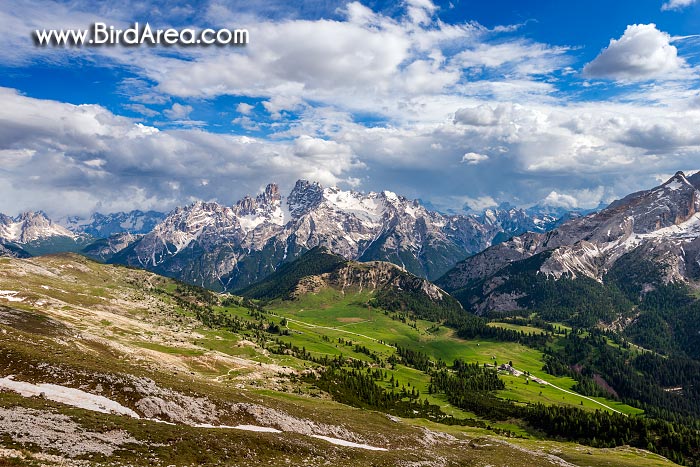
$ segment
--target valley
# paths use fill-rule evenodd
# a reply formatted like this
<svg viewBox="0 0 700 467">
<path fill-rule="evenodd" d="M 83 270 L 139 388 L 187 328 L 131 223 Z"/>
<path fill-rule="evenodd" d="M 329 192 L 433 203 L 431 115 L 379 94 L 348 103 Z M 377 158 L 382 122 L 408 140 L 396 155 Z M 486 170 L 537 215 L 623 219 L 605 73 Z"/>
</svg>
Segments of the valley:
<svg viewBox="0 0 700 467">
<path fill-rule="evenodd" d="M 498 465 L 508 459 L 509 465 L 577 465 L 584 458 L 587 465 L 665 465 L 661 457 L 628 448 L 593 448 L 543 439 L 541 434 L 518 422 L 489 420 L 450 405 L 443 393 L 430 394 L 430 376 L 396 359 L 396 345 L 423 353 L 436 362 L 456 359 L 483 364 L 513 362 L 513 366 L 569 390 L 575 384 L 572 378 L 553 377 L 542 371 L 542 353 L 519 344 L 482 339 L 462 340 L 451 329 L 423 319 L 405 319 L 401 314 L 369 306 L 373 292 L 327 289 L 292 301 L 276 299 L 262 306 L 231 296 L 219 296 L 142 271 L 96 263 L 78 256 L 58 255 L 26 260 L 0 259 L 0 289 L 17 292 L 0 312 L 0 350 L 3 376 L 13 375 L 13 380 L 72 387 L 111 399 L 146 418 L 159 419 L 165 423 L 89 411 L 56 403 L 44 397 L 23 398 L 12 391 L 0 391 L 0 402 L 5 420 L 14 420 L 3 428 L 4 455 L 20 464 L 73 462 L 91 465 L 126 463 L 133 465 L 205 464 L 225 461 L 229 465 L 292 462 L 310 466 L 342 460 L 350 465 L 458 465 L 466 460 L 477 465 Z M 334 401 L 308 377 L 324 367 L 312 360 L 340 358 L 349 370 L 357 361 L 371 365 L 375 357 L 385 361 L 378 388 L 399 394 L 405 388 L 419 392 L 421 398 L 456 420 L 469 420 L 468 425 L 438 423 L 421 417 L 387 416 L 378 411 L 352 408 Z M 597 407 L 591 400 L 501 372 L 506 388 L 496 392 L 499 398 L 585 408 L 592 411 Z M 35 417 L 69 417 L 80 442 Z M 203 324 L 202 314 L 209 306 L 213 316 L 230 317 L 229 325 Z M 214 429 L 200 426 L 256 426 L 282 431 L 269 433 L 230 428 Z M 380 451 L 331 444 L 320 436 L 388 450 Z M 616 401 L 599 399 L 608 406 L 631 414 L 640 412 Z M 43 437 L 57 440 L 46 445 Z M 419 451 L 404 446 L 421 445 Z M 269 324 L 280 326 L 276 334 Z"/>
</svg>

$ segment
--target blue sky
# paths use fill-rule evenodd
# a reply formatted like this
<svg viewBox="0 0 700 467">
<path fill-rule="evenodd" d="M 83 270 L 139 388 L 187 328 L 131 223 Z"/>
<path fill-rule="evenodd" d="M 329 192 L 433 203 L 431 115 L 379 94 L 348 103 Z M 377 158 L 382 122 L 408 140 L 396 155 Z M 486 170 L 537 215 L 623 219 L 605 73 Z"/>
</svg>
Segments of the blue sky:
<svg viewBox="0 0 700 467">
<path fill-rule="evenodd" d="M 520 205 L 542 203 L 566 207 L 591 207 L 656 183 L 678 170 L 700 170 L 700 55 L 700 2 L 691 0 L 597 1 L 582 2 L 536 1 L 407 0 L 403 2 L 288 1 L 128 2 L 49 1 L 35 0 L 0 5 L 0 96 L 0 213 L 42 209 L 56 216 L 137 208 L 165 210 L 200 199 L 229 203 L 274 181 L 287 191 L 299 177 L 363 191 L 388 189 L 446 210 L 479 209 L 504 202 Z M 95 20 L 125 28 L 135 21 L 157 28 L 248 28 L 251 42 L 245 47 L 152 47 L 40 48 L 30 40 L 33 29 L 86 28 Z"/>
</svg>

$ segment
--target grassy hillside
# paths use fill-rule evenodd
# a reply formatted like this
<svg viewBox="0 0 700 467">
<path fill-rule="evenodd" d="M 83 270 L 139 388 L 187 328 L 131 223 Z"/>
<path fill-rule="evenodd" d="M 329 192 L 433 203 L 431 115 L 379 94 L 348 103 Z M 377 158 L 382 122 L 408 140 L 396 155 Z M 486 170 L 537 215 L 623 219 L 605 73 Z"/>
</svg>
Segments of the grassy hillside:
<svg viewBox="0 0 700 467">
<path fill-rule="evenodd" d="M 576 465 L 671 465 L 657 455 L 627 447 L 602 448 L 562 442 L 519 420 L 491 420 L 450 404 L 445 392 L 430 392 L 430 374 L 420 369 L 422 355 L 435 365 L 459 359 L 470 362 L 501 364 L 512 360 L 513 366 L 552 383 L 544 385 L 502 372 L 497 376 L 505 386 L 492 394 L 500 400 L 513 399 L 520 404 L 540 402 L 589 412 L 618 410 L 631 414 L 639 411 L 617 401 L 569 394 L 576 380 L 566 376 L 555 377 L 542 371 L 544 353 L 517 343 L 483 339 L 463 340 L 443 325 L 415 318 L 409 310 L 392 311 L 373 306 L 371 291 L 326 289 L 293 300 L 274 300 L 265 307 L 240 297 L 216 294 L 143 271 L 95 263 L 77 256 L 57 255 L 26 260 L 0 259 L 0 378 L 13 374 L 16 381 L 58 384 L 105 396 L 145 416 L 169 422 L 173 425 L 83 410 L 40 398 L 26 398 L 10 391 L 0 391 L 0 415 L 13 423 L 0 425 L 0 452 L 20 465 L 82 461 L 86 464 L 177 465 L 197 464 L 256 465 L 408 465 L 561 465 L 563 460 Z M 351 408 L 345 394 L 324 390 L 328 380 L 318 379 L 327 367 L 344 374 L 358 368 L 364 373 L 377 371 L 377 394 L 393 394 L 404 406 L 435 406 L 442 414 L 437 421 L 409 412 L 389 417 L 369 403 L 366 409 Z M 281 434 L 196 426 L 205 424 L 217 426 L 255 425 L 278 429 Z M 328 436 L 388 450 L 382 451 L 335 445 L 311 435 Z M 49 422 L 60 419 L 61 432 Z M 420 392 L 417 398 L 404 393 Z"/>
</svg>

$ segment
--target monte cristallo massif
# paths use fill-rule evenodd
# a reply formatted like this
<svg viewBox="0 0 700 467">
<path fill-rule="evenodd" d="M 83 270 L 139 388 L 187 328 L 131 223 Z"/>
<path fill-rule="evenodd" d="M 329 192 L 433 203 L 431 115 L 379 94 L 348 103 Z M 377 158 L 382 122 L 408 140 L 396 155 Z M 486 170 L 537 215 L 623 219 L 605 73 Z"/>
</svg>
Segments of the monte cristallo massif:
<svg viewBox="0 0 700 467">
<path fill-rule="evenodd" d="M 419 203 L 388 191 L 360 193 L 300 180 L 286 197 L 282 196 L 276 184 L 269 184 L 262 193 L 254 197 L 247 196 L 231 207 L 213 202 L 198 202 L 176 209 L 150 231 L 113 255 L 108 261 L 147 269 L 192 283 L 220 290 L 234 290 L 259 280 L 276 270 L 278 266 L 317 246 L 324 246 L 345 258 L 362 261 L 379 260 L 392 262 L 417 275 L 431 279 L 439 277 L 461 260 L 488 247 L 497 239 L 530 230 L 544 231 L 557 221 L 550 216 L 537 217 L 519 209 L 490 210 L 480 215 L 446 215 L 427 209 Z"/>
</svg>

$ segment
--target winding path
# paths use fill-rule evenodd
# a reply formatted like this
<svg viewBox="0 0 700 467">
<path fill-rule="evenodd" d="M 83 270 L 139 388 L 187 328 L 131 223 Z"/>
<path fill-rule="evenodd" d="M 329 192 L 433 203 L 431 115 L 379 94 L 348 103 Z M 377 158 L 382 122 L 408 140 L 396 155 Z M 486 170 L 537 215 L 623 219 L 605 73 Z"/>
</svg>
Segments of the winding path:
<svg viewBox="0 0 700 467">
<path fill-rule="evenodd" d="M 280 318 L 286 319 L 287 321 L 311 328 L 314 328 L 330 330 L 341 332 L 357 336 L 370 340 L 390 348 L 396 348 L 393 346 L 385 343 L 375 338 L 362 334 L 349 331 L 335 327 L 331 327 L 313 324 L 282 316 L 272 313 L 268 313 L 271 315 Z"/>
<path fill-rule="evenodd" d="M 566 393 L 583 398 L 601 406 L 613 412 L 627 416 L 626 414 L 592 398 L 557 386 L 537 376 L 537 380 L 544 384 L 552 387 L 553 388 Z M 519 369 L 515 371 L 520 371 Z"/>
</svg>

